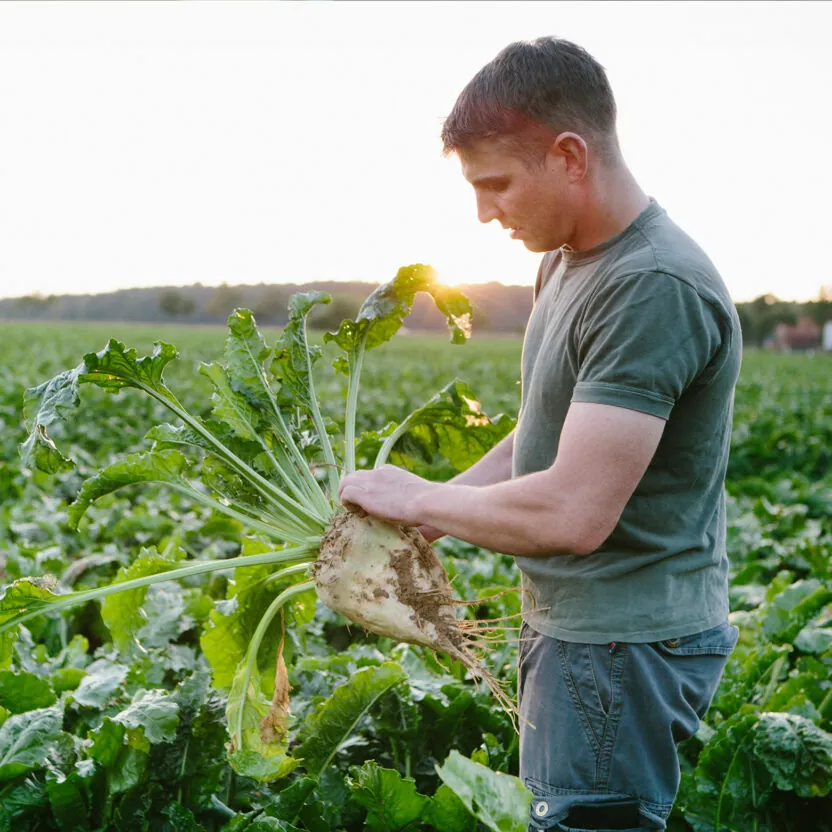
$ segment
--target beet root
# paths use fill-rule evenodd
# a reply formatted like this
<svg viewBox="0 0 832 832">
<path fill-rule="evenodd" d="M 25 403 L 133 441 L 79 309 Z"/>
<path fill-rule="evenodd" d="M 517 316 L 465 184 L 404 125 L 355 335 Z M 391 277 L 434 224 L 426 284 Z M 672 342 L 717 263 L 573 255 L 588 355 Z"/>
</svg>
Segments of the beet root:
<svg viewBox="0 0 832 832">
<path fill-rule="evenodd" d="M 413 527 L 391 524 L 371 516 L 354 513 L 341 513 L 335 516 L 323 538 L 319 557 L 311 569 L 318 597 L 326 606 L 369 631 L 395 640 L 425 646 L 447 654 L 463 663 L 475 677 L 482 680 L 512 716 L 516 715 L 516 707 L 499 683 L 483 666 L 471 650 L 472 644 L 465 631 L 467 622 L 458 620 L 455 612 L 457 601 L 453 598 L 445 569 L 429 544 Z"/>
</svg>

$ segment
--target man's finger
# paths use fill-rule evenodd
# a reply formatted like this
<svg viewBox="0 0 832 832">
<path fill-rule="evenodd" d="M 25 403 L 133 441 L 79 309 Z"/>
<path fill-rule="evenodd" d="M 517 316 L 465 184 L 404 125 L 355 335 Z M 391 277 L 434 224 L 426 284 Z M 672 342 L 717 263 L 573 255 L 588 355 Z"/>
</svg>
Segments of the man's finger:
<svg viewBox="0 0 832 832">
<path fill-rule="evenodd" d="M 360 507 L 360 500 L 362 496 L 366 494 L 366 490 L 347 483 L 345 488 L 342 483 L 342 486 L 339 490 L 339 499 L 344 506 L 348 508 L 352 506 Z"/>
</svg>

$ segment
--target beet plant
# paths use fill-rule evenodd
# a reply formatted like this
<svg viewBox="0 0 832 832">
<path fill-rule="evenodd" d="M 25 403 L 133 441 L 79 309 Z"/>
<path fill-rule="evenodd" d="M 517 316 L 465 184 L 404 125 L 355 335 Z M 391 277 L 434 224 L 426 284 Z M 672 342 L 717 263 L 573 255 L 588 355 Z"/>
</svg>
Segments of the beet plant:
<svg viewBox="0 0 832 832">
<path fill-rule="evenodd" d="M 219 570 L 258 568 L 238 593 L 270 590 L 273 596 L 245 644 L 218 621 L 203 634 L 203 648 L 214 669 L 214 684 L 226 693 L 230 760 L 236 771 L 265 781 L 284 776 L 307 757 L 325 765 L 327 754 L 316 750 L 314 735 L 292 757 L 288 750 L 289 687 L 281 634 L 284 611 L 300 604 L 299 623 L 309 619 L 311 592 L 332 610 L 376 634 L 438 650 L 462 662 L 477 679 L 483 680 L 508 710 L 512 702 L 474 653 L 489 626 L 459 618 L 445 571 L 432 549 L 416 530 L 345 512 L 336 498 L 341 477 L 356 467 L 356 418 L 364 354 L 390 340 L 401 327 L 419 291 L 428 293 L 447 319 L 453 343 L 464 343 L 470 334 L 471 305 L 458 290 L 438 284 L 430 266 L 416 265 L 400 269 L 395 278 L 370 294 L 355 317 L 324 337 L 341 351 L 333 367 L 348 376 L 343 441 L 334 441 L 336 425 L 324 419 L 314 387 L 313 371 L 324 351 L 309 344 L 306 321 L 312 309 L 331 300 L 324 292 L 297 293 L 290 301 L 288 323 L 274 346 L 267 345 L 250 311 L 238 308 L 230 317 L 223 359 L 198 369 L 213 385 L 211 414 L 202 418 L 187 411 L 164 381 L 164 368 L 178 356 L 175 346 L 158 341 L 152 354 L 141 358 L 115 339 L 99 352 L 87 354 L 79 365 L 26 392 L 24 405 L 31 432 L 21 449 L 24 464 L 54 474 L 75 465 L 57 447 L 48 431 L 79 408 L 81 386 L 92 384 L 110 391 L 138 390 L 165 406 L 178 421 L 154 425 L 146 435 L 153 447 L 124 457 L 86 480 L 68 510 L 69 524 L 75 529 L 92 503 L 124 487 L 158 482 L 194 502 L 239 522 L 251 533 L 240 556 L 221 560 L 182 560 L 146 553 L 120 572 L 110 585 L 57 595 L 40 580 L 22 579 L 8 587 L 0 603 L 0 668 L 10 651 L 18 625 L 34 617 L 98 599 L 117 646 L 128 645 L 138 627 L 137 614 L 149 585 Z M 427 427 L 436 447 L 453 434 L 462 436 L 481 453 L 504 436 L 511 426 L 488 418 L 465 386 L 455 381 L 401 423 L 375 434 L 376 466 L 381 465 L 404 435 Z M 266 682 L 259 658 L 264 651 L 274 656 L 274 686 Z M 373 694 L 402 679 L 392 665 Z M 367 693 L 353 708 L 367 707 L 374 697 Z"/>
</svg>

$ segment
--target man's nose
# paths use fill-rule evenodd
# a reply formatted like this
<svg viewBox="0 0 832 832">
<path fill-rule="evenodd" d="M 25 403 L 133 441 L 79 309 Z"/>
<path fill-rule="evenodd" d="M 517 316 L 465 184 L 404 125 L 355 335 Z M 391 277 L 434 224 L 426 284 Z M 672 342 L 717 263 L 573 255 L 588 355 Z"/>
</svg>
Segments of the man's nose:
<svg viewBox="0 0 832 832">
<path fill-rule="evenodd" d="M 488 223 L 500 217 L 500 212 L 494 201 L 486 196 L 477 196 L 477 210 L 479 222 Z"/>
</svg>

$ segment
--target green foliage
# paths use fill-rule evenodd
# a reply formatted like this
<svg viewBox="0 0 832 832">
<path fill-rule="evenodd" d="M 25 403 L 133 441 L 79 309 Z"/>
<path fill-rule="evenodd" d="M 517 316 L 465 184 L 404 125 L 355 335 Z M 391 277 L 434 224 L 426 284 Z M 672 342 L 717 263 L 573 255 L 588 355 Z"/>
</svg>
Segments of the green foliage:
<svg viewBox="0 0 832 832">
<path fill-rule="evenodd" d="M 528 827 L 530 807 L 533 795 L 516 778 L 496 772 L 481 764 L 468 759 L 456 751 L 452 751 L 445 763 L 437 770 L 440 777 L 462 801 L 468 810 L 494 832 L 524 832 Z"/>
<path fill-rule="evenodd" d="M 455 752 L 492 770 L 517 774 L 517 742 L 509 721 L 453 662 L 363 633 L 304 596 L 287 613 L 285 654 L 292 691 L 287 759 L 299 760 L 311 717 L 362 672 L 394 663 L 403 675 L 319 749 L 338 748 L 318 775 L 301 766 L 268 783 L 234 770 L 227 760 L 226 700 L 210 683 L 227 692 L 263 613 L 287 584 L 268 584 L 273 562 L 194 573 L 166 585 L 163 596 L 147 586 L 58 611 L 53 599 L 112 585 L 145 557 L 170 559 L 172 568 L 264 554 L 284 546 L 188 494 L 153 484 L 113 491 L 89 506 L 77 533 L 68 528 L 67 509 L 87 479 L 133 450 L 178 450 L 187 459 L 190 485 L 220 480 L 203 470 L 234 472 L 209 441 L 157 399 L 84 384 L 82 419 L 63 418 L 76 412 L 71 383 L 29 406 L 55 416 L 42 429 L 76 465 L 48 472 L 20 469 L 15 449 L 29 437 L 19 417 L 24 390 L 72 365 L 96 342 L 105 344 L 111 325 L 22 328 L 6 323 L 0 347 L 0 577 L 9 583 L 0 602 L 0 622 L 17 621 L 22 611 L 55 612 L 26 619 L 0 636 L 0 736 L 0 830 L 105 829 L 289 829 L 354 832 L 385 821 L 378 794 L 422 808 L 412 828 L 480 832 L 490 829 L 438 775 Z M 671 828 L 699 832 L 801 828 L 830 832 L 829 736 L 832 731 L 832 603 L 828 599 L 832 545 L 832 398 L 827 357 L 746 353 L 739 389 L 728 488 L 732 620 L 742 634 L 700 733 L 680 750 L 683 780 Z M 517 414 L 520 341 L 473 338 L 464 350 L 449 349 L 445 340 L 398 332 L 383 349 L 366 352 L 356 422 L 356 462 L 371 467 L 382 442 L 454 378 L 466 380 L 485 413 Z M 227 339 L 221 362 L 246 406 L 270 413 L 262 376 L 275 383 L 277 333 L 254 332 L 245 316 L 230 330 L 120 327 L 138 357 L 157 341 L 176 343 L 186 360 L 164 364 L 164 382 L 181 406 L 241 459 L 275 484 L 274 468 L 258 441 L 241 438 L 211 413 L 214 384 L 196 367 L 217 361 L 217 345 Z M 458 597 L 481 602 L 466 611 L 473 618 L 492 618 L 517 612 L 517 593 L 493 597 L 518 580 L 513 560 L 447 539 L 438 546 Z M 438 480 L 466 464 L 443 455 L 460 452 L 439 429 L 402 434 L 389 459 Z M 347 377 L 332 375 L 328 361 L 314 361 L 314 390 L 339 463 Z M 271 703 L 279 629 L 276 619 L 265 635 L 256 665 L 262 702 Z M 516 653 L 511 643 L 493 648 L 488 661 L 508 685 L 514 684 Z M 258 429 L 281 466 L 287 462 L 275 417 L 263 416 Z M 274 390 L 282 414 L 311 431 L 312 417 L 289 413 L 278 385 Z M 145 724 L 158 706 L 162 717 L 151 737 Z M 309 354 L 336 350 L 312 336 Z M 266 499 L 252 487 L 245 500 Z M 305 446 L 320 460 L 320 445 Z"/>
<path fill-rule="evenodd" d="M 453 343 L 464 343 L 471 331 L 471 307 L 467 300 L 458 289 L 438 283 L 433 269 L 429 266 L 417 264 L 401 268 L 394 279 L 373 291 L 363 303 L 355 319 L 342 321 L 338 331 L 325 336 L 326 343 L 332 341 L 347 353 L 354 353 L 360 349 L 370 350 L 387 342 L 398 332 L 411 309 L 418 291 L 430 293 L 440 311 L 446 316 Z"/>
<path fill-rule="evenodd" d="M 516 421 L 502 414 L 492 420 L 483 411 L 469 386 L 457 380 L 447 385 L 424 405 L 413 411 L 398 427 L 391 426 L 380 435 L 364 434 L 358 450 L 359 455 L 370 456 L 378 443 L 375 468 L 385 463 L 389 454 L 391 463 L 413 470 L 445 459 L 455 472 L 463 471 L 473 464 L 514 429 Z"/>
<path fill-rule="evenodd" d="M 308 716 L 300 734 L 301 743 L 296 753 L 308 773 L 316 775 L 320 774 L 338 750 L 351 734 L 358 722 L 380 696 L 405 679 L 405 673 L 397 664 L 390 662 L 374 667 L 366 667 L 355 673 L 348 682 L 340 686 Z"/>
<path fill-rule="evenodd" d="M 370 832 L 385 832 L 392 829 L 398 830 L 417 829 L 429 798 L 417 793 L 414 780 L 402 779 L 397 771 L 381 768 L 372 760 L 359 767 L 352 767 L 349 782 L 357 802 L 367 809 L 366 828 Z"/>
<path fill-rule="evenodd" d="M 57 743 L 60 733 L 62 718 L 62 710 L 58 705 L 53 707 L 33 710 L 8 717 L 0 728 L 0 783 L 8 781 L 28 772 L 41 768 L 45 763 L 53 747 Z"/>
</svg>

